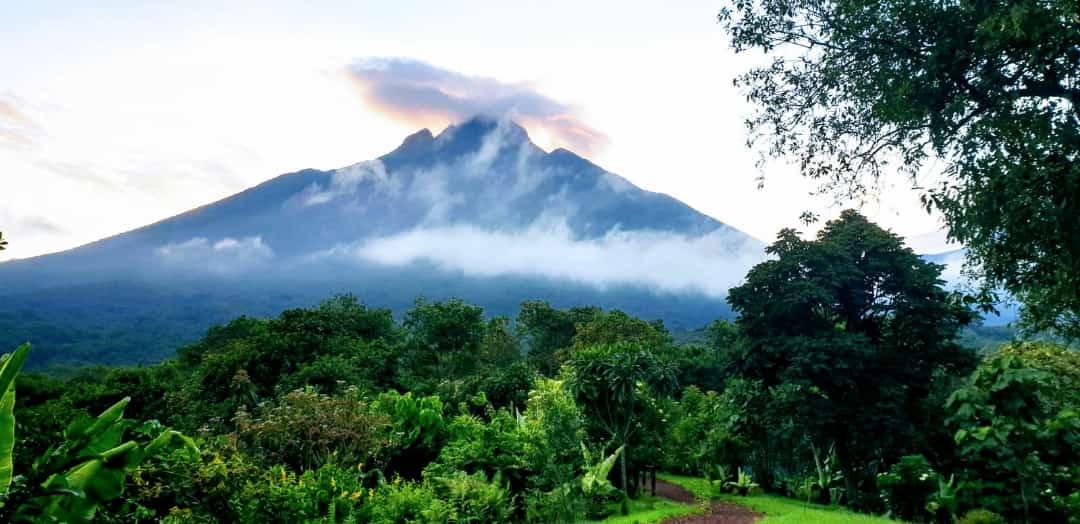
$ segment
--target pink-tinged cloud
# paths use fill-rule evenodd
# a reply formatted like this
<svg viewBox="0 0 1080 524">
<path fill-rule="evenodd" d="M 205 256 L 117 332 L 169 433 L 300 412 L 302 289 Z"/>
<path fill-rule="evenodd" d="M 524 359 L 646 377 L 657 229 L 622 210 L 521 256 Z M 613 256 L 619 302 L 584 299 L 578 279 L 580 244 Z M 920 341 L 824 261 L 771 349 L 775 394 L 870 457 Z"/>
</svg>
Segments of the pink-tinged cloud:
<svg viewBox="0 0 1080 524">
<path fill-rule="evenodd" d="M 11 102 L 0 100 L 0 147 L 5 146 L 15 148 L 21 148 L 30 147 L 33 143 L 33 138 L 41 132 L 40 126 L 21 111 Z"/>
<path fill-rule="evenodd" d="M 424 127 L 437 128 L 479 115 L 497 118 L 510 117 L 528 129 L 546 131 L 558 145 L 589 155 L 609 141 L 604 134 L 584 123 L 577 108 L 551 99 L 528 85 L 507 83 L 490 78 L 467 75 L 434 66 L 425 62 L 402 58 L 375 58 L 356 61 L 346 69 L 348 77 L 358 88 L 366 103 L 376 110 L 397 120 Z"/>
</svg>

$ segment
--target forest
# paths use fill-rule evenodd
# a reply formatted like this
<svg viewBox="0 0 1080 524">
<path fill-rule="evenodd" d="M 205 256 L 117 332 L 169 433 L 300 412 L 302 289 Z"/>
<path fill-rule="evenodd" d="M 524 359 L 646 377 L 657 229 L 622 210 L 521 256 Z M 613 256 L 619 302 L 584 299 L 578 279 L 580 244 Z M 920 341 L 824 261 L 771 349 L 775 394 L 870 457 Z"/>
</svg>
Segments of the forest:
<svg viewBox="0 0 1080 524">
<path fill-rule="evenodd" d="M 30 343 L 8 348 L 0 363 L 0 522 L 337 523 L 805 523 L 1080 524 L 1080 352 L 1080 170 L 1080 3 L 1075 0 L 731 0 L 715 19 L 734 53 L 749 53 L 751 67 L 732 79 L 753 110 L 745 122 L 749 145 L 767 161 L 786 160 L 840 204 L 826 222 L 807 210 L 800 225 L 780 230 L 758 263 L 725 296 L 735 320 L 714 320 L 695 338 L 669 331 L 661 321 L 588 305 L 557 309 L 540 297 L 522 303 L 515 317 L 494 315 L 461 300 L 416 300 L 406 312 L 370 307 L 353 295 L 330 296 L 315 307 L 287 309 L 272 319 L 241 316 L 211 328 L 198 341 L 151 340 L 148 351 L 180 346 L 169 359 L 140 367 L 90 366 L 51 375 L 24 366 L 36 350 Z M 903 239 L 850 207 L 902 186 L 915 192 L 951 242 L 963 246 L 969 287 L 946 284 L 941 266 L 916 254 Z M 978 323 L 1006 299 L 1020 304 L 1020 317 L 1007 342 Z M 103 331 L 93 326 L 55 336 L 94 356 L 109 340 L 66 340 Z M 173 303 L 179 317 L 199 309 Z"/>
<path fill-rule="evenodd" d="M 516 318 L 486 317 L 481 308 L 456 300 L 433 302 L 420 298 L 398 323 L 390 310 L 368 308 L 354 296 L 333 296 L 314 308 L 288 310 L 271 319 L 240 317 L 217 327 L 161 364 L 136 368 L 86 368 L 67 380 L 18 371 L 32 349 L 25 345 L 6 356 L 0 376 L 0 475 L 3 522 L 525 522 L 646 522 L 709 511 L 709 499 L 725 500 L 769 515 L 784 500 L 797 521 L 849 522 L 860 513 L 909 522 L 1075 522 L 1080 512 L 1080 479 L 1073 468 L 1080 456 L 1080 355 L 1055 343 L 1014 341 L 981 353 L 957 343 L 958 331 L 977 317 L 963 294 L 945 289 L 940 266 L 924 261 L 889 232 L 849 210 L 810 240 L 786 229 L 768 249 L 773 258 L 754 267 L 728 298 L 739 319 L 710 323 L 701 342 L 676 343 L 663 324 L 593 307 L 555 309 L 541 301 L 524 302 Z M 685 487 L 698 502 L 681 504 L 656 495 L 657 485 Z"/>
</svg>

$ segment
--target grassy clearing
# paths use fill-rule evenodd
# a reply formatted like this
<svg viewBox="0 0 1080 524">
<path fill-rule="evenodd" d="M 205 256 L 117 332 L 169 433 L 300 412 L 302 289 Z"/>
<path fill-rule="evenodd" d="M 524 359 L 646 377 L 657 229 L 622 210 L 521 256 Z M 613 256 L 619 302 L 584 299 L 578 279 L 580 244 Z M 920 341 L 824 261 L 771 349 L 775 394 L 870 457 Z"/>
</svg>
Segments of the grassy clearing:
<svg viewBox="0 0 1080 524">
<path fill-rule="evenodd" d="M 884 517 L 857 513 L 844 509 L 804 503 L 793 499 L 774 495 L 760 495 L 745 497 L 726 495 L 720 499 L 749 507 L 755 511 L 763 513 L 767 516 L 758 524 L 785 524 L 794 523 L 817 524 L 894 524 L 898 522 Z"/>
<path fill-rule="evenodd" d="M 698 511 L 696 507 L 671 501 L 660 497 L 644 496 L 637 500 L 631 500 L 629 504 L 629 515 L 623 515 L 616 514 L 600 521 L 584 521 L 589 523 L 598 522 L 606 524 L 632 524 L 636 523 L 645 524 L 657 523 L 669 517 L 691 514 Z"/>
<path fill-rule="evenodd" d="M 758 495 L 746 497 L 723 495 L 719 499 L 748 507 L 766 515 L 758 524 L 789 524 L 793 523 L 814 524 L 896 524 L 897 522 L 884 517 L 855 513 L 842 508 L 835 508 L 813 504 L 808 504 L 789 498 L 773 495 Z M 708 481 L 701 478 L 667 474 L 662 474 L 657 476 L 668 482 L 680 485 L 700 497 L 710 497 L 711 491 Z"/>
</svg>

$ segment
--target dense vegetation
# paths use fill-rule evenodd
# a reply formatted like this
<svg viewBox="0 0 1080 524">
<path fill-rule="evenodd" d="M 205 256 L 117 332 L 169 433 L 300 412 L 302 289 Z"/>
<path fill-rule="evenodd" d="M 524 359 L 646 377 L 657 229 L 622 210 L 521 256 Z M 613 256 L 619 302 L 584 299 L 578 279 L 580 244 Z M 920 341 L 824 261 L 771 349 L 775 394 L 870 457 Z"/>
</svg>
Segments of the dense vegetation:
<svg viewBox="0 0 1080 524">
<path fill-rule="evenodd" d="M 578 522 L 634 510 L 657 470 L 692 477 L 711 495 L 752 496 L 745 503 L 762 508 L 812 502 L 917 522 L 1076 521 L 1080 518 L 1080 396 L 1080 356 L 1054 344 L 1014 342 L 983 356 L 956 343 L 957 332 L 974 317 L 963 298 L 942 288 L 941 267 L 918 258 L 898 237 L 847 211 L 808 241 L 787 229 L 769 249 L 773 258 L 755 267 L 729 297 L 739 320 L 712 323 L 699 342 L 677 343 L 662 323 L 593 307 L 557 309 L 542 301 L 523 303 L 516 318 L 486 317 L 482 308 L 456 300 L 418 302 L 397 321 L 390 310 L 366 307 L 352 296 L 336 296 L 313 308 L 288 310 L 271 319 L 241 317 L 212 329 L 164 363 L 138 368 L 89 368 L 66 380 L 21 373 L 0 402 L 0 481 L 13 470 L 0 510 L 3 521 L 86 520 L 105 522 Z M 22 348 L 7 359 L 0 380 L 14 376 L 30 350 Z"/>
<path fill-rule="evenodd" d="M 1080 96 L 1080 2 L 1068 0 L 734 0 L 719 15 L 736 52 L 753 51 L 767 53 L 769 60 L 735 79 L 757 110 L 747 121 L 751 138 L 766 156 L 795 159 L 803 172 L 842 198 L 865 197 L 881 189 L 880 178 L 897 172 L 910 177 L 911 186 L 922 193 L 924 205 L 942 215 L 950 236 L 967 248 L 972 272 L 984 279 L 983 298 L 988 304 L 1001 286 L 1023 302 L 1026 325 L 1036 331 L 1052 328 L 1072 337 L 1080 335 L 1080 221 Z"/>
</svg>

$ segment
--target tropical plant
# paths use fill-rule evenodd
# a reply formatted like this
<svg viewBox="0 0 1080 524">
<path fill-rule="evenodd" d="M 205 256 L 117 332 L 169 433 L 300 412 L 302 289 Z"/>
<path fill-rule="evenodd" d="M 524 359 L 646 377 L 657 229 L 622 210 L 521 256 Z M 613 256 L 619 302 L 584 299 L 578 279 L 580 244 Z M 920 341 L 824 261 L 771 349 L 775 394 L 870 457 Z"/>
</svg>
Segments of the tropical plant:
<svg viewBox="0 0 1080 524">
<path fill-rule="evenodd" d="M 592 346 L 576 349 L 567 364 L 567 384 L 598 435 L 623 448 L 620 465 L 620 485 L 627 494 L 630 489 L 627 466 L 628 456 L 637 439 L 644 432 L 659 432 L 662 428 L 642 426 L 643 413 L 654 393 L 667 393 L 676 386 L 673 366 L 639 342 L 618 342 L 610 345 Z"/>
<path fill-rule="evenodd" d="M 388 416 L 390 421 L 388 442 L 389 454 L 385 470 L 388 475 L 399 474 L 408 478 L 417 478 L 425 466 L 437 456 L 447 437 L 446 423 L 443 416 L 444 406 L 442 400 L 437 396 L 416 397 L 410 391 L 403 394 L 391 390 L 378 395 L 372 403 L 372 408 L 375 412 Z"/>
<path fill-rule="evenodd" d="M 966 385 L 955 391 L 948 400 L 949 426 L 955 430 L 955 440 L 962 468 L 961 475 L 969 491 L 966 498 L 1013 521 L 1045 521 L 1063 518 L 1063 509 L 1055 500 L 1073 493 L 1079 486 L 1072 470 L 1080 460 L 1080 406 L 1070 404 L 1067 399 L 1076 398 L 1073 382 L 1061 380 L 1065 375 L 1057 375 L 1043 364 L 1035 365 L 1024 354 L 1006 350 L 989 356 L 969 377 Z"/>
<path fill-rule="evenodd" d="M 901 520 L 925 522 L 931 517 L 928 506 L 937 489 L 940 476 L 921 454 L 903 457 L 896 463 L 891 466 L 888 472 L 877 475 L 877 485 L 890 516 Z"/>
<path fill-rule="evenodd" d="M 738 468 L 735 480 L 727 482 L 724 486 L 732 493 L 743 496 L 749 495 L 751 491 L 759 487 L 759 485 L 753 481 L 752 476 L 748 473 L 744 472 L 742 468 Z"/>
<path fill-rule="evenodd" d="M 55 444 L 34 461 L 31 471 L 12 477 L 12 453 L 15 439 L 13 410 L 15 393 L 15 379 L 31 350 L 28 343 L 3 357 L 0 372 L 0 391 L 4 391 L 0 403 L 0 493 L 3 497 L 3 504 L 0 508 L 0 520 L 5 522 L 34 521 L 88 522 L 93 518 L 99 506 L 119 497 L 123 492 L 127 475 L 146 459 L 169 449 L 178 441 L 195 455 L 199 452 L 191 439 L 173 430 L 164 429 L 150 441 L 124 440 L 125 434 L 134 423 L 123 419 L 123 412 L 130 399 L 123 398 L 96 417 L 78 420 L 70 424 L 64 432 L 64 440 Z"/>
<path fill-rule="evenodd" d="M 472 475 L 459 471 L 451 475 L 432 479 L 437 494 L 448 505 L 447 520 L 448 524 L 506 523 L 510 521 L 514 510 L 514 501 L 507 486 L 503 484 L 501 475 L 497 473 L 489 481 L 484 473 L 478 472 Z"/>
</svg>

